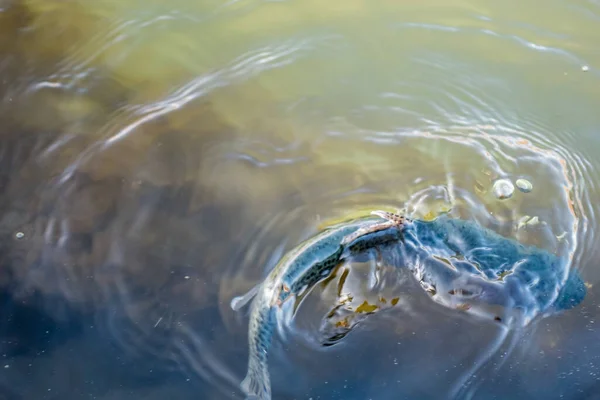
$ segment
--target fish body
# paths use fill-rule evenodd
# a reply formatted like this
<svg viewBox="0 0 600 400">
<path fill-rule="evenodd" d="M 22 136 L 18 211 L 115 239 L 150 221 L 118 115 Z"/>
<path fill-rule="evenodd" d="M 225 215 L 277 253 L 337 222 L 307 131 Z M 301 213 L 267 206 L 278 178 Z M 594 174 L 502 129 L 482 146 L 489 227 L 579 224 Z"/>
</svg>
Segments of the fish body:
<svg viewBox="0 0 600 400">
<path fill-rule="evenodd" d="M 506 315 L 499 316 L 498 310 L 520 310 L 526 321 L 541 313 L 569 309 L 580 303 L 586 295 L 586 288 L 576 270 L 569 271 L 566 261 L 542 249 L 524 245 L 513 239 L 504 237 L 471 221 L 455 219 L 442 215 L 432 221 L 413 220 L 407 225 L 398 215 L 376 212 L 381 218 L 366 217 L 334 226 L 307 240 L 286 254 L 265 280 L 245 295 L 232 300 L 232 308 L 238 309 L 253 298 L 249 326 L 249 351 L 248 372 L 241 385 L 249 400 L 271 400 L 271 392 L 267 356 L 282 304 L 291 296 L 300 296 L 321 280 L 329 276 L 338 263 L 354 254 L 368 250 L 385 243 L 390 244 L 398 256 L 396 263 L 409 269 L 437 302 L 504 322 Z"/>
<path fill-rule="evenodd" d="M 385 218 L 365 217 L 332 226 L 300 244 L 285 255 L 263 282 L 244 295 L 234 299 L 231 308 L 238 309 L 252 299 L 248 334 L 249 350 L 248 373 L 240 385 L 249 400 L 269 400 L 271 396 L 270 381 L 267 360 L 268 352 L 277 322 L 278 315 L 281 311 L 281 305 L 292 296 L 300 296 L 331 274 L 334 268 L 345 258 L 356 252 L 362 251 L 381 243 L 398 240 L 401 236 L 400 226 L 402 220 L 391 221 Z M 357 232 L 361 232 L 357 237 L 349 236 Z"/>
<path fill-rule="evenodd" d="M 434 289 L 441 303 L 485 309 L 491 306 L 500 306 L 502 310 L 519 310 L 527 321 L 540 314 L 565 310 L 578 305 L 586 295 L 586 287 L 577 270 L 568 268 L 567 260 L 538 247 L 525 245 L 513 239 L 505 237 L 474 222 L 452 218 L 444 214 L 431 221 L 416 220 L 403 229 L 404 239 L 399 247 L 403 264 L 412 271 L 422 284 Z M 499 316 L 488 314 L 497 320 L 502 320 Z"/>
</svg>

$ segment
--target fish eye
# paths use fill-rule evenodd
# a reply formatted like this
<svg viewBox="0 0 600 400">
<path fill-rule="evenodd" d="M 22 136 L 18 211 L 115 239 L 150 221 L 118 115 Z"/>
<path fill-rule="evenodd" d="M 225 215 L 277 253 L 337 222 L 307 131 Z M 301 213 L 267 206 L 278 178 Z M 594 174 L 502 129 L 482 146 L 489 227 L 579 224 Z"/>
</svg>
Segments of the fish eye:
<svg viewBox="0 0 600 400">
<path fill-rule="evenodd" d="M 448 291 L 448 294 L 453 295 L 455 295 L 464 298 L 473 298 L 482 295 L 482 293 L 481 289 L 470 287 L 472 288 L 462 287 L 457 287 L 459 288 L 455 288 Z"/>
</svg>

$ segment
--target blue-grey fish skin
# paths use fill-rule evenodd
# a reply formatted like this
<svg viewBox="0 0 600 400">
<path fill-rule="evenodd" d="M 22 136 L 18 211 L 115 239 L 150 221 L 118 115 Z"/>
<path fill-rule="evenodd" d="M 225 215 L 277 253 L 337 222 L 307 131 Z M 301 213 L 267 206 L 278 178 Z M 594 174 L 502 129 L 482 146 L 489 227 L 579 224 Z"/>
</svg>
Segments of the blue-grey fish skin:
<svg viewBox="0 0 600 400">
<path fill-rule="evenodd" d="M 559 311 L 574 307 L 582 301 L 586 294 L 586 288 L 576 269 L 572 269 L 563 286 L 562 280 L 566 272 L 565 261 L 546 251 L 532 246 L 526 246 L 513 239 L 506 238 L 473 222 L 441 216 L 432 221 L 413 220 L 399 229 L 395 227 L 361 236 L 344 246 L 339 245 L 342 239 L 364 226 L 381 220 L 369 217 L 333 227 L 313 237 L 286 254 L 263 283 L 253 301 L 249 327 L 249 343 L 250 349 L 248 373 L 242 384 L 248 400 L 271 400 L 271 393 L 267 357 L 281 304 L 291 296 L 311 287 L 332 272 L 335 265 L 350 255 L 362 252 L 384 243 L 392 243 L 405 265 L 419 275 L 420 279 L 433 287 L 454 289 L 457 281 L 465 291 L 473 289 L 473 295 L 469 301 L 520 309 L 529 316 L 550 310 Z M 451 260 L 451 267 L 439 259 Z M 503 276 L 506 271 L 511 274 Z"/>
<path fill-rule="evenodd" d="M 568 271 L 567 261 L 545 250 L 532 246 L 527 246 L 511 238 L 507 238 L 472 221 L 456 219 L 443 215 L 432 221 L 416 220 L 404 227 L 403 255 L 409 265 L 414 265 L 417 256 L 427 264 L 423 269 L 433 285 L 446 283 L 464 277 L 463 281 L 478 289 L 477 299 L 485 303 L 520 309 L 526 313 L 532 315 L 549 311 L 561 311 L 578 305 L 586 296 L 586 287 L 576 268 Z M 435 257 L 451 260 L 452 268 L 447 267 L 441 262 L 436 261 Z"/>
<path fill-rule="evenodd" d="M 401 238 L 401 228 L 393 227 L 364 235 L 343 246 L 338 245 L 342 239 L 356 231 L 359 227 L 353 225 L 338 229 L 327 239 L 315 244 L 313 251 L 323 256 L 319 258 L 308 259 L 300 256 L 296 261 L 297 268 L 284 276 L 283 281 L 289 286 L 291 294 L 297 295 L 306 288 L 311 288 L 321 280 L 329 276 L 337 265 L 344 259 L 356 253 L 360 253 L 376 246 L 376 245 L 396 241 Z M 364 221 L 361 221 L 360 226 L 364 225 Z M 325 258 L 324 254 L 331 254 Z M 284 295 L 281 300 L 285 300 Z"/>
<path fill-rule="evenodd" d="M 270 299 L 265 298 L 265 292 L 259 292 L 253 302 L 251 310 L 251 316 L 249 324 L 249 350 L 248 369 L 247 374 L 240 386 L 247 396 L 247 400 L 271 400 L 271 392 L 270 375 L 268 369 L 268 353 L 275 327 L 276 307 L 267 305 Z"/>
<path fill-rule="evenodd" d="M 335 257 L 342 249 L 341 242 L 344 237 L 367 225 L 381 220 L 374 218 L 364 218 L 329 228 L 298 246 L 290 252 L 294 258 L 288 259 L 288 263 L 285 267 L 285 273 L 282 278 L 288 282 L 293 281 L 310 269 L 313 269 L 316 264 Z"/>
<path fill-rule="evenodd" d="M 267 357 L 276 325 L 276 317 L 282 311 L 280 305 L 291 296 L 295 296 L 305 289 L 310 289 L 321 280 L 326 278 L 343 258 L 373 245 L 398 238 L 399 229 L 395 227 L 362 236 L 345 246 L 341 245 L 342 240 L 347 236 L 368 225 L 383 221 L 382 218 L 366 217 L 331 227 L 304 242 L 286 254 L 261 285 L 256 296 L 252 301 L 249 328 L 249 353 L 248 372 L 241 385 L 249 400 L 271 400 L 271 394 Z"/>
</svg>

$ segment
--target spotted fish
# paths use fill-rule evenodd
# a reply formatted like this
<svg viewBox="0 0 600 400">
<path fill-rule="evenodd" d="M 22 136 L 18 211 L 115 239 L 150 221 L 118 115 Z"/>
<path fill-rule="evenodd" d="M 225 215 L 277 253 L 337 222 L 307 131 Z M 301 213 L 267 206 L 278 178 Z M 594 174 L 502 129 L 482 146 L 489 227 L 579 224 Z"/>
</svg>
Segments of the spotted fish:
<svg viewBox="0 0 600 400">
<path fill-rule="evenodd" d="M 405 220 L 402 216 L 375 210 L 372 214 L 380 218 L 366 217 L 333 226 L 302 243 L 287 253 L 263 282 L 256 286 L 247 293 L 232 300 L 231 305 L 234 310 L 238 310 L 252 300 L 248 333 L 249 349 L 248 371 L 240 386 L 246 395 L 246 400 L 271 400 L 271 387 L 267 361 L 268 352 L 281 310 L 281 305 L 292 296 L 298 297 L 307 293 L 315 284 L 329 276 L 338 264 L 353 253 L 364 251 L 381 243 L 398 240 L 402 237 L 401 228 Z"/>
<path fill-rule="evenodd" d="M 249 400 L 270 400 L 271 392 L 267 356 L 273 334 L 284 302 L 291 296 L 300 296 L 330 274 L 335 266 L 349 256 L 375 247 L 384 243 L 392 243 L 397 256 L 395 264 L 402 265 L 409 269 L 436 302 L 503 322 L 512 315 L 499 313 L 518 309 L 528 322 L 537 315 L 564 310 L 574 307 L 584 299 L 586 292 L 585 284 L 575 269 L 570 270 L 564 260 L 542 249 L 524 245 L 512 239 L 504 237 L 473 222 L 441 216 L 432 221 L 411 220 L 409 224 L 405 224 L 405 218 L 399 215 L 376 211 L 372 213 L 384 219 L 364 218 L 332 227 L 306 241 L 286 254 L 267 278 L 245 295 L 234 299 L 231 307 L 237 310 L 253 298 L 249 327 L 249 351 L 248 372 L 241 385 Z"/>
</svg>

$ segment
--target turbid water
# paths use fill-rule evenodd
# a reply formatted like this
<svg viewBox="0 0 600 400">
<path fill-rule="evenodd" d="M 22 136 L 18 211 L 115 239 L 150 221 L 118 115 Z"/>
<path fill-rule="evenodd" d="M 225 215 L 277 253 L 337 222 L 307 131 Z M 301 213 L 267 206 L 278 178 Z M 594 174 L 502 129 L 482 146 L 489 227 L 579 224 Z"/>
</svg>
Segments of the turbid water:
<svg viewBox="0 0 600 400">
<path fill-rule="evenodd" d="M 0 2 L 0 331 L 0 399 L 244 399 L 238 385 L 246 373 L 248 314 L 231 310 L 230 301 L 262 280 L 284 253 L 329 224 L 377 209 L 404 208 L 414 217 L 429 218 L 444 211 L 565 258 L 587 284 L 587 298 L 575 308 L 535 321 L 516 332 L 435 303 L 404 271 L 368 258 L 351 261 L 305 299 L 294 320 L 272 346 L 270 359 L 273 399 L 440 399 L 455 394 L 460 399 L 600 399 L 600 281 L 598 225 L 600 126 L 600 2 L 593 0 L 519 2 L 469 1 L 306 1 L 4 0 Z M 491 189 L 498 178 L 527 179 L 534 188 L 499 201 Z"/>
</svg>

